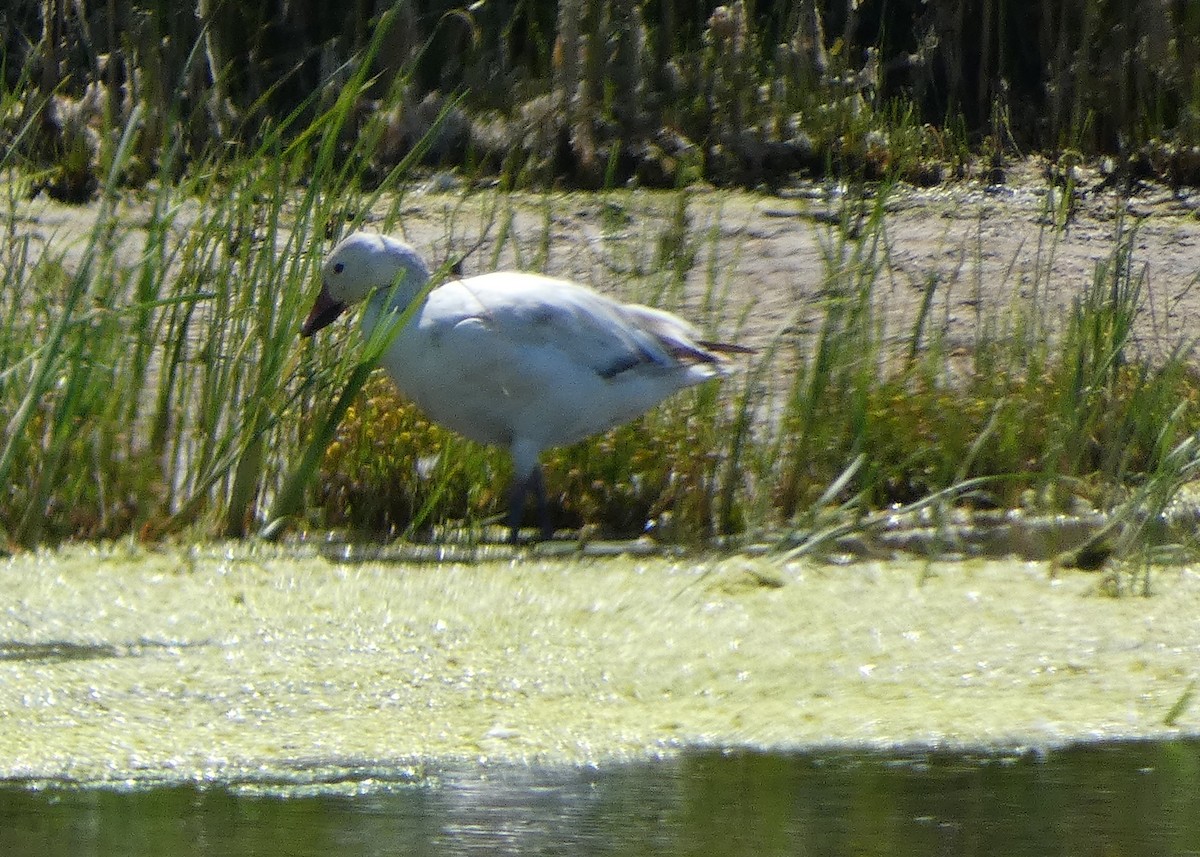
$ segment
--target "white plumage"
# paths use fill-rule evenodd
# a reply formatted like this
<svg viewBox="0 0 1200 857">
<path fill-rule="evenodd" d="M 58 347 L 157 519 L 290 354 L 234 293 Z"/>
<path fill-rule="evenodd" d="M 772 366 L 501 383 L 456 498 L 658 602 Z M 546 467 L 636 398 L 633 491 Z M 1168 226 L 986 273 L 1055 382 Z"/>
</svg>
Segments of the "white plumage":
<svg viewBox="0 0 1200 857">
<path fill-rule="evenodd" d="M 622 304 L 575 283 L 526 272 L 498 272 L 448 281 L 432 290 L 385 350 L 381 361 L 401 392 L 436 421 L 477 442 L 508 447 L 515 467 L 508 523 L 515 542 L 527 492 L 536 493 L 544 536 L 550 536 L 538 456 L 548 448 L 572 443 L 631 420 L 674 393 L 724 373 L 718 352 L 743 352 L 749 349 L 700 341 L 691 325 L 671 313 L 636 304 Z M 387 315 L 403 311 L 425 288 L 431 273 L 419 254 L 402 240 L 358 231 L 339 242 L 323 265 L 323 287 L 301 331 L 307 337 L 333 321 L 348 305 L 366 299 L 362 330 L 368 338 Z"/>
</svg>

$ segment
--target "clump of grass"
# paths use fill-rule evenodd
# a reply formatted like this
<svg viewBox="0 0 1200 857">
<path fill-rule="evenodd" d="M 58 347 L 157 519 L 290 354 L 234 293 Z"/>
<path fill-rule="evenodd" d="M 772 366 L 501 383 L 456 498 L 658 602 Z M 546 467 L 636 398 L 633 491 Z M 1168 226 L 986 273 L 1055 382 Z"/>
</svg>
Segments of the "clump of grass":
<svg viewBox="0 0 1200 857">
<path fill-rule="evenodd" d="M 414 406 L 400 399 L 390 381 L 377 372 L 364 386 L 337 427 L 333 440 L 325 450 L 315 490 L 315 506 L 323 526 L 349 527 L 361 532 L 398 534 L 412 529 L 430 504 L 436 503 L 438 519 L 474 520 L 491 510 L 471 504 L 472 494 L 477 495 L 494 480 L 472 481 L 479 476 L 454 463 L 461 460 L 455 448 L 465 442 L 429 420 Z"/>
<path fill-rule="evenodd" d="M 479 447 L 432 423 L 397 393 L 387 378 L 376 373 L 348 409 L 323 457 L 310 513 L 324 527 L 342 527 L 358 533 L 422 536 L 439 524 L 477 525 L 502 516 L 507 500 L 505 488 L 512 474 L 504 451 Z M 588 529 L 606 537 L 634 537 L 652 526 L 657 534 L 672 541 L 702 542 L 713 535 L 715 495 L 721 461 L 712 424 L 704 419 L 716 392 L 687 397 L 591 441 L 548 451 L 542 460 L 555 528 Z"/>
<path fill-rule="evenodd" d="M 184 183 L 171 183 L 173 142 L 164 141 L 163 178 L 142 202 L 143 231 L 135 235 L 116 187 L 142 127 L 135 110 L 115 148 L 91 232 L 69 263 L 64 249 L 36 248 L 28 236 L 9 230 L 0 249 L 11 261 L 0 280 L 6 303 L 0 365 L 0 416 L 6 428 L 0 456 L 0 480 L 12 487 L 0 501 L 7 539 L 18 544 L 35 544 L 75 536 L 112 536 L 138 529 L 149 536 L 192 524 L 209 533 L 241 534 L 274 490 L 283 463 L 296 446 L 294 413 L 315 406 L 311 380 L 317 374 L 338 374 L 327 357 L 312 373 L 296 372 L 295 336 L 327 224 L 337 223 L 344 206 L 363 200 L 355 172 L 334 159 L 340 130 L 364 81 L 360 74 L 339 100 L 292 143 L 271 134 L 249 158 L 221 158 L 197 166 Z M 191 199 L 203 205 L 203 216 L 188 216 Z M 298 196 L 293 191 L 303 177 L 312 180 Z"/>
<path fill-rule="evenodd" d="M 848 224 L 856 205 L 848 202 L 843 224 L 830 230 L 826 245 L 825 306 L 818 332 L 793 355 L 797 370 L 784 399 L 777 429 L 757 425 L 759 448 L 746 451 L 746 466 L 771 493 L 770 515 L 808 527 L 814 508 L 833 502 L 842 512 L 861 516 L 889 505 L 908 506 L 939 494 L 949 502 L 1002 507 L 1031 504 L 1042 511 L 1070 510 L 1081 500 L 1091 507 L 1122 508 L 1128 487 L 1150 477 L 1175 486 L 1193 464 L 1171 441 L 1200 430 L 1200 380 L 1188 363 L 1186 342 L 1161 359 L 1136 353 L 1131 337 L 1134 322 L 1143 310 L 1143 269 L 1132 260 L 1137 229 L 1121 230 L 1111 256 L 1097 264 L 1094 277 L 1075 301 L 1060 335 L 1048 336 L 1037 291 L 1030 303 L 1014 305 L 1005 333 L 981 324 L 969 367 L 950 368 L 963 359 L 947 353 L 923 319 L 937 284 L 933 281 L 907 343 L 888 343 L 890 333 L 876 311 L 880 278 L 889 268 L 883 188 L 853 239 Z M 1055 241 L 1049 240 L 1042 263 L 1048 268 Z M 971 492 L 956 492 L 955 487 L 970 484 Z"/>
<path fill-rule="evenodd" d="M 548 488 L 558 501 L 564 526 L 588 526 L 609 537 L 633 537 L 649 530 L 667 542 L 706 544 L 718 531 L 717 506 L 724 459 L 720 431 L 724 421 L 716 418 L 718 391 L 710 385 L 700 390 L 682 395 L 650 413 L 591 442 L 551 451 L 544 457 Z"/>
</svg>

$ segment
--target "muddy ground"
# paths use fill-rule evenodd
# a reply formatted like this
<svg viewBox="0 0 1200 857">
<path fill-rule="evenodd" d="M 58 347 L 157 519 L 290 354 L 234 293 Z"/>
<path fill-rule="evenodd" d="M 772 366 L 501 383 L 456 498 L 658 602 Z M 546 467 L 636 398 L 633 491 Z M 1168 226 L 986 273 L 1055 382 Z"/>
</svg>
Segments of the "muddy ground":
<svg viewBox="0 0 1200 857">
<path fill-rule="evenodd" d="M 1051 329 L 1059 329 L 1072 301 L 1092 282 L 1098 264 L 1112 257 L 1120 234 L 1135 230 L 1132 270 L 1144 276 L 1143 304 L 1135 347 L 1159 356 L 1192 337 L 1192 322 L 1200 313 L 1200 290 L 1197 285 L 1200 196 L 1155 185 L 1136 185 L 1129 197 L 1105 188 L 1100 173 L 1083 169 L 1069 217 L 1063 217 L 1062 189 L 1047 179 L 1043 162 L 1032 158 L 1009 170 L 1006 185 L 988 186 L 970 180 L 932 189 L 896 187 L 883 200 L 887 214 L 876 246 L 868 228 L 849 240 L 840 223 L 849 199 L 843 187 L 803 183 L 777 195 L 707 189 L 688 191 L 689 247 L 697 253 L 681 300 L 657 293 L 666 281 L 657 252 L 668 236 L 678 195 L 659 192 L 504 194 L 487 189 L 470 192 L 447 174 L 421 180 L 397 202 L 382 204 L 367 217 L 367 227 L 403 233 L 435 262 L 464 255 L 463 271 L 474 274 L 496 267 L 534 267 L 637 300 L 666 303 L 724 336 L 761 348 L 779 334 L 812 334 L 822 316 L 829 287 L 827 259 L 864 253 L 874 245 L 881 272 L 874 291 L 879 320 L 887 340 L 905 349 L 927 289 L 935 288 L 926 332 L 952 348 L 970 351 L 981 323 L 1002 333 L 1016 311 L 1030 311 Z M 69 207 L 40 198 L 15 204 L 6 218 L 9 229 L 34 235 L 34 245 L 71 255 L 79 252 L 98 207 Z M 126 242 L 132 254 L 149 206 L 132 196 L 123 202 L 131 232 Z M 177 227 L 181 231 L 204 211 L 195 203 L 183 207 Z M 706 292 L 715 292 L 717 309 L 706 316 L 703 307 Z M 400 216 L 395 227 L 385 223 L 389 208 Z"/>
<path fill-rule="evenodd" d="M 874 254 L 882 269 L 874 291 L 879 322 L 888 341 L 906 349 L 927 289 L 935 288 L 926 332 L 951 348 L 972 348 L 979 323 L 994 325 L 1001 334 L 1017 312 L 1031 311 L 1052 330 L 1060 329 L 1073 300 L 1093 282 L 1098 265 L 1112 258 L 1120 236 L 1133 232 L 1133 272 L 1143 275 L 1143 305 L 1135 346 L 1150 355 L 1162 355 L 1193 335 L 1191 321 L 1200 315 L 1200 291 L 1197 287 L 1200 197 L 1143 184 L 1128 198 L 1103 188 L 1100 173 L 1083 171 L 1069 216 L 1064 216 L 1063 190 L 1046 179 L 1042 162 L 1030 159 L 1008 173 L 1009 184 L 994 187 L 968 181 L 930 190 L 899 186 L 883 199 L 886 214 Z M 830 288 L 827 259 L 870 257 L 872 233 L 851 216 L 850 240 L 841 225 L 846 209 L 858 211 L 841 187 L 800 185 L 778 195 L 696 190 L 688 207 L 696 258 L 682 310 L 701 322 L 703 297 L 712 286 L 728 296 L 718 316 L 721 333 L 760 348 L 781 332 L 804 335 L 817 329 Z M 659 237 L 668 231 L 674 194 L 606 195 L 520 198 L 514 223 L 515 243 L 533 258 L 543 237 L 546 207 L 552 211 L 548 271 L 644 300 L 626 276 L 631 269 L 650 274 Z M 493 249 L 485 229 L 454 231 L 438 196 L 414 196 L 403 209 L 402 228 L 416 244 L 448 257 L 473 246 L 482 232 L 482 245 L 463 263 L 469 273 L 484 269 Z M 507 266 L 519 264 L 511 250 L 500 257 Z M 875 201 L 862 203 L 868 216 Z"/>
</svg>

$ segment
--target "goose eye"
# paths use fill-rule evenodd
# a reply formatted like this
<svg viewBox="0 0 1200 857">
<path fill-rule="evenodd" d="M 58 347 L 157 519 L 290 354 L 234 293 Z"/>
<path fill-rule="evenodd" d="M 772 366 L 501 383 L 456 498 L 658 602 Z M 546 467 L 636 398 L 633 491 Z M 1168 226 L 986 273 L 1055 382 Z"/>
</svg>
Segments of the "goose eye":
<svg viewBox="0 0 1200 857">
<path fill-rule="evenodd" d="M 339 274 L 344 271 L 344 263 L 339 262 L 334 265 L 334 271 Z"/>
</svg>

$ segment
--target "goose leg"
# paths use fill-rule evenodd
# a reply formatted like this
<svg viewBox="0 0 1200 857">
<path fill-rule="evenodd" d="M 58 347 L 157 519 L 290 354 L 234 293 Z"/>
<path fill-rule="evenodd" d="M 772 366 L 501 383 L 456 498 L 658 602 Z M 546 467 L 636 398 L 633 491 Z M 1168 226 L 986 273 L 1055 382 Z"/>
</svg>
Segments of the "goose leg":
<svg viewBox="0 0 1200 857">
<path fill-rule="evenodd" d="M 521 522 L 523 517 L 524 503 L 529 481 L 527 478 L 514 478 L 510 488 L 508 521 L 509 531 L 509 542 L 515 546 L 518 542 L 518 536 Z"/>
<path fill-rule="evenodd" d="M 552 540 L 554 531 L 548 507 L 542 471 L 540 465 L 533 470 L 530 476 L 531 487 L 534 492 L 541 538 L 544 542 Z"/>
<path fill-rule="evenodd" d="M 535 465 L 524 479 L 515 479 L 510 490 L 508 524 L 510 529 L 509 540 L 510 544 L 517 544 L 519 530 L 523 517 L 525 498 L 531 491 L 534 495 L 540 529 L 541 540 L 550 540 L 553 536 L 553 526 L 551 522 L 546 498 L 544 482 L 540 466 Z"/>
</svg>

